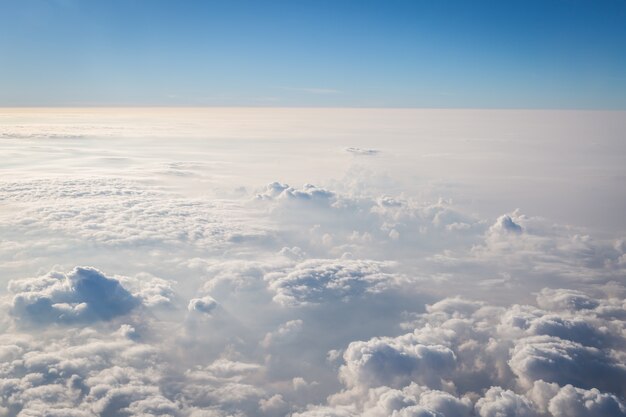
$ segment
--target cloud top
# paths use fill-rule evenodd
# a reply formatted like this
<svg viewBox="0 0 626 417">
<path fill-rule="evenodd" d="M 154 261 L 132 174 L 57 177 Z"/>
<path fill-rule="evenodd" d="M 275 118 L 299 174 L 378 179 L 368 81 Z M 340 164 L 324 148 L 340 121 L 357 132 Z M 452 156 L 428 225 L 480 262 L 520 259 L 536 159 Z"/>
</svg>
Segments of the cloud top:
<svg viewBox="0 0 626 417">
<path fill-rule="evenodd" d="M 10 292 L 14 294 L 11 306 L 11 314 L 17 317 L 35 323 L 57 322 L 61 323 L 86 322 L 101 320 L 109 320 L 117 316 L 124 315 L 142 303 L 141 299 L 132 294 L 116 279 L 105 276 L 101 271 L 91 267 L 77 267 L 67 274 L 55 272 L 42 276 L 11 281 L 8 288 Z"/>
</svg>

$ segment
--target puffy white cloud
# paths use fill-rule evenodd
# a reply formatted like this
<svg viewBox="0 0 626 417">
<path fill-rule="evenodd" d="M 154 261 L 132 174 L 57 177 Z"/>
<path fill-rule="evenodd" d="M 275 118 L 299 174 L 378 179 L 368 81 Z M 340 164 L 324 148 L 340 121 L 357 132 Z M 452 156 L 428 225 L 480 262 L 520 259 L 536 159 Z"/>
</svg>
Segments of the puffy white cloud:
<svg viewBox="0 0 626 417">
<path fill-rule="evenodd" d="M 351 343 L 343 354 L 345 363 L 340 369 L 339 374 L 342 381 L 349 387 L 366 387 L 387 386 L 397 388 L 402 387 L 413 381 L 435 388 L 441 387 L 444 379 L 451 375 L 456 365 L 456 358 L 453 351 L 443 345 L 426 345 L 417 343 L 409 337 L 392 338 L 377 338 L 364 342 L 360 341 Z"/>
<path fill-rule="evenodd" d="M 179 406 L 166 398 L 160 387 L 160 382 L 164 375 L 158 351 L 151 346 L 128 339 L 118 332 L 109 334 L 88 329 L 76 331 L 69 329 L 60 333 L 40 332 L 39 337 L 27 335 L 3 335 L 0 344 L 19 347 L 13 353 L 13 360 L 2 364 L 0 374 L 3 382 L 0 386 L 0 403 L 14 414 L 23 415 L 66 415 L 75 416 L 114 415 L 130 409 L 134 415 L 178 415 Z"/>
<path fill-rule="evenodd" d="M 612 392 L 624 393 L 625 388 L 623 382 L 626 378 L 626 366 L 611 355 L 611 352 L 550 336 L 536 336 L 522 339 L 516 344 L 509 363 L 513 371 L 525 385 L 530 386 L 535 380 L 543 380 L 549 382 L 555 382 L 561 385 L 571 384 L 583 388 L 591 388 L 595 387 Z"/>
<path fill-rule="evenodd" d="M 216 308 L 218 304 L 212 297 L 208 296 L 203 296 L 205 297 L 190 299 L 187 309 L 191 312 L 197 312 L 202 314 L 206 314 L 210 315 L 212 311 Z"/>
<path fill-rule="evenodd" d="M 486 392 L 484 396 L 477 401 L 476 406 L 476 411 L 480 417 L 533 417 L 537 416 L 533 403 L 527 398 L 512 391 L 503 389 L 499 387 L 492 387 Z"/>
<path fill-rule="evenodd" d="M 154 307 L 170 304 L 175 293 L 171 282 L 143 274 L 136 277 L 108 277 L 102 272 L 92 267 L 76 267 L 68 273 L 52 272 L 38 277 L 13 280 L 9 282 L 8 289 L 13 295 L 10 305 L 10 312 L 16 318 L 31 324 L 64 323 L 84 323 L 101 320 L 108 320 L 124 315 L 139 306 Z"/>
<path fill-rule="evenodd" d="M 599 305 L 598 301 L 580 291 L 569 289 L 557 289 L 543 288 L 537 297 L 537 302 L 540 307 L 555 310 L 576 310 L 594 309 Z"/>
<path fill-rule="evenodd" d="M 107 320 L 127 313 L 142 303 L 140 298 L 132 294 L 116 279 L 107 277 L 101 272 L 94 268 L 86 267 L 77 267 L 68 274 L 53 272 L 40 277 L 17 280 L 9 282 L 9 291 L 14 294 L 11 306 L 11 313 L 18 318 L 28 320 L 34 323 L 61 322 L 70 323 L 80 321 Z"/>
<path fill-rule="evenodd" d="M 555 417 L 596 417 L 611 416 L 620 417 L 626 415 L 626 404 L 615 395 L 608 393 L 603 393 L 596 389 L 587 390 L 567 385 L 561 388 L 558 384 L 552 383 L 547 383 L 543 381 L 536 381 L 528 396 L 533 399 L 542 412 L 548 412 Z"/>
<path fill-rule="evenodd" d="M 459 398 L 445 391 L 433 390 L 414 382 L 400 389 L 396 389 L 385 386 L 369 389 L 360 397 L 355 397 L 350 393 L 346 396 L 335 396 L 330 399 L 334 403 L 334 407 L 321 406 L 311 407 L 301 414 L 294 414 L 308 417 L 321 415 L 338 416 L 352 416 L 375 417 L 398 416 L 470 417 L 472 413 L 472 402 L 468 397 Z"/>
<path fill-rule="evenodd" d="M 335 198 L 335 194 L 328 190 L 310 184 L 306 184 L 300 189 L 295 188 L 288 185 L 277 182 L 274 182 L 266 186 L 265 192 L 257 194 L 257 198 L 262 200 L 273 199 L 277 199 L 285 201 L 302 201 L 316 203 L 330 204 L 334 202 Z"/>
<path fill-rule="evenodd" d="M 452 297 L 446 298 L 426 307 L 427 312 L 432 314 L 443 313 L 449 316 L 458 316 L 463 317 L 470 316 L 485 304 L 483 303 L 469 300 L 456 296 L 458 297 Z"/>
<path fill-rule="evenodd" d="M 512 218 L 508 215 L 502 215 L 496 220 L 495 224 L 490 227 L 489 232 L 491 234 L 516 233 L 521 233 L 523 229 L 520 225 L 514 222 Z"/>
<path fill-rule="evenodd" d="M 619 416 L 624 406 L 619 396 L 623 395 L 625 377 L 623 339 L 626 322 L 599 313 L 608 305 L 615 306 L 611 298 L 595 298 L 581 292 L 575 295 L 588 299 L 595 308 L 576 310 L 558 303 L 562 291 L 545 289 L 538 296 L 544 306 L 554 306 L 552 311 L 528 305 L 516 305 L 506 308 L 496 307 L 458 297 L 447 298 L 426 307 L 426 312 L 413 317 L 409 324 L 415 329 L 410 333 L 396 337 L 384 337 L 350 343 L 344 353 L 338 375 L 346 388 L 330 397 L 328 407 L 355 415 L 426 415 L 445 416 L 472 415 L 471 410 L 482 417 L 521 416 L 532 417 L 578 415 L 611 415 L 608 410 Z M 422 400 L 423 394 L 408 400 L 405 391 L 416 383 L 426 389 L 448 391 L 438 396 L 462 407 L 463 411 L 446 411 Z M 312 414 L 326 412 L 324 407 L 307 410 Z M 378 390 L 389 390 L 383 396 Z M 555 301 L 548 300 L 554 294 Z"/>
<path fill-rule="evenodd" d="M 265 280 L 269 282 L 269 288 L 276 293 L 274 300 L 283 305 L 293 306 L 324 303 L 345 300 L 371 293 L 381 292 L 395 285 L 399 277 L 389 271 L 392 265 L 391 263 L 366 260 L 336 259 L 315 259 L 296 264 L 292 270 L 270 273 L 265 276 Z"/>
</svg>

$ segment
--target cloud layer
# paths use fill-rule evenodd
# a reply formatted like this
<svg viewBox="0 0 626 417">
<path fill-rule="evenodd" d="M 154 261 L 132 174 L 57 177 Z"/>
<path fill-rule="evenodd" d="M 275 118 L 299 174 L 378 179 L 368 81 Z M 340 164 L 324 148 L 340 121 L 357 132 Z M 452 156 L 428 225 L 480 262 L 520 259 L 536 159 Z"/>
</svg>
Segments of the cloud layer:
<svg viewBox="0 0 626 417">
<path fill-rule="evenodd" d="M 110 110 L 76 115 L 69 109 L 53 118 L 36 114 L 37 124 L 20 112 L 1 118 L 0 215 L 0 417 L 61 416 L 281 417 L 285 416 L 442 417 L 626 417 L 626 238 L 620 226 L 624 166 L 613 162 L 624 150 L 608 129 L 593 129 L 594 146 L 589 143 L 579 120 L 606 120 L 602 115 L 519 112 L 439 112 L 354 110 L 242 111 L 235 117 L 226 110 L 144 111 L 128 111 L 126 122 Z M 605 201 L 611 202 L 598 230 L 575 214 L 586 213 L 597 219 Z"/>
</svg>

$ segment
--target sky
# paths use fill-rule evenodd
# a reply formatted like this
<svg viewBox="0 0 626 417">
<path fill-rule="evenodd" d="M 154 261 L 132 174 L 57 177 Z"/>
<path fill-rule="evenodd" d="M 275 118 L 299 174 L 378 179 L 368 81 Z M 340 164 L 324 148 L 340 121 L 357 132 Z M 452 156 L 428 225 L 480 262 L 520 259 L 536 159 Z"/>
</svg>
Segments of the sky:
<svg viewBox="0 0 626 417">
<path fill-rule="evenodd" d="M 626 1 L 348 1 L 0 0 L 0 417 L 626 417 L 626 20 Z"/>
<path fill-rule="evenodd" d="M 214 1 L 116 0 L 99 2 L 71 0 L 8 0 L 0 2 L 0 57 L 0 106 L 203 106 L 501 108 L 626 109 L 626 4 L 623 0 L 573 1 L 352 1 L 306 0 L 284 1 Z"/>
</svg>

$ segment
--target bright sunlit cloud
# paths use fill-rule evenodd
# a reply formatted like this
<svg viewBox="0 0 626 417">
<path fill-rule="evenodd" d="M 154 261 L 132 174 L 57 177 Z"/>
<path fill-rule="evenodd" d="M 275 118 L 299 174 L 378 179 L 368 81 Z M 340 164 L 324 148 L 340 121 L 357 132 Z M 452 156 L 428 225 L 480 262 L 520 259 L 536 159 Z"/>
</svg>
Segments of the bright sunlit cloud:
<svg viewBox="0 0 626 417">
<path fill-rule="evenodd" d="M 301 109 L 14 109 L 1 112 L 0 305 L 0 416 L 390 416 L 547 416 L 625 416 L 626 254 L 624 212 L 624 147 L 619 136 L 626 128 L 624 115 L 617 112 Z"/>
</svg>

